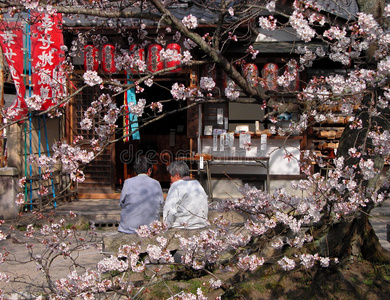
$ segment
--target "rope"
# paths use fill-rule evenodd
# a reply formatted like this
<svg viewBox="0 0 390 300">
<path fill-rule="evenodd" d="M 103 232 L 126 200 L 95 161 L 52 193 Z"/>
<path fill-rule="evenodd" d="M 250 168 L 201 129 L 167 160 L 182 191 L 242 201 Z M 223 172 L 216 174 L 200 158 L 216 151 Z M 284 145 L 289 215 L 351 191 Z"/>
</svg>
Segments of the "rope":
<svg viewBox="0 0 390 300">
<path fill-rule="evenodd" d="M 32 69 L 31 62 L 31 44 L 30 31 L 30 27 L 29 22 L 26 27 L 26 37 L 27 41 L 28 65 L 28 72 L 29 78 L 28 76 L 29 92 L 29 96 L 30 98 L 32 94 L 31 87 L 31 76 L 32 72 L 31 67 Z M 30 144 L 29 146 L 29 150 L 30 156 L 32 153 L 32 120 L 31 113 L 29 113 L 29 140 Z M 29 168 L 30 174 L 30 210 L 34 209 L 33 208 L 32 203 L 32 164 L 30 164 L 30 170 Z M 28 20 L 30 20 L 30 11 L 28 15 Z"/>
<path fill-rule="evenodd" d="M 41 127 L 40 116 L 38 116 L 38 153 L 39 159 L 41 156 Z M 38 168 L 39 176 L 39 183 L 38 185 L 40 188 L 41 184 L 41 168 L 39 164 Z M 41 196 L 39 192 L 38 194 L 39 200 L 39 204 L 41 207 L 42 201 Z"/>
</svg>

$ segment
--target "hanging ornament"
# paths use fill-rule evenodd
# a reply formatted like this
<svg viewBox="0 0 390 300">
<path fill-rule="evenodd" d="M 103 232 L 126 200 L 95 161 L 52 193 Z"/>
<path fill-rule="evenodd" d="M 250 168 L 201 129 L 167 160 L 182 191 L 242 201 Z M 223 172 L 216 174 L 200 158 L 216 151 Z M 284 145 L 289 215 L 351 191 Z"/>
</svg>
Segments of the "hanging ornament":
<svg viewBox="0 0 390 300">
<path fill-rule="evenodd" d="M 98 69 L 99 62 L 98 61 L 98 50 L 92 45 L 88 45 L 84 46 L 84 67 L 86 71 L 97 71 Z"/>
<path fill-rule="evenodd" d="M 106 44 L 108 45 L 104 45 L 102 51 L 102 66 L 103 70 L 107 73 L 114 73 L 116 70 L 114 57 L 115 53 L 115 46 L 114 46 L 110 44 Z"/>
<path fill-rule="evenodd" d="M 174 51 L 174 56 L 178 59 L 173 59 L 169 61 L 166 62 L 166 67 L 168 68 L 173 67 L 180 64 L 179 56 L 181 49 L 180 45 L 176 43 L 171 43 L 167 45 L 167 49 Z M 181 68 L 176 68 L 178 69 L 171 70 L 171 72 L 180 72 L 181 70 Z"/>
<path fill-rule="evenodd" d="M 162 46 L 158 44 L 150 44 L 148 48 L 148 60 L 147 67 L 149 71 L 154 72 L 158 71 L 163 69 L 163 61 L 161 61 L 160 52 L 162 50 Z"/>
</svg>

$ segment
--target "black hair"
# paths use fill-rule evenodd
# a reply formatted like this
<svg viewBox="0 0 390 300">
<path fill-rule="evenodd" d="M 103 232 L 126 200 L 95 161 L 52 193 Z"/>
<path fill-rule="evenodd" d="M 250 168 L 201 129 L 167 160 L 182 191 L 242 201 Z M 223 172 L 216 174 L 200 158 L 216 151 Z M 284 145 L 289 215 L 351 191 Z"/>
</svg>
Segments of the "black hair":
<svg viewBox="0 0 390 300">
<path fill-rule="evenodd" d="M 152 164 L 150 160 L 145 157 L 137 157 L 134 163 L 134 169 L 137 175 L 138 174 L 147 173 L 149 169 L 151 169 L 153 165 Z"/>
</svg>

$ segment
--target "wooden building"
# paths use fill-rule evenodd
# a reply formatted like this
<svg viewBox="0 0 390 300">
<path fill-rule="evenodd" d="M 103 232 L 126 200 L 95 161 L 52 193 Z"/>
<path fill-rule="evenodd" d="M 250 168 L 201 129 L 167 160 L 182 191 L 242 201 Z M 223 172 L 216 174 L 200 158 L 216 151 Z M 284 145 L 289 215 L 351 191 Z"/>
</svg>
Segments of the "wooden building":
<svg viewBox="0 0 390 300">
<path fill-rule="evenodd" d="M 300 108 L 296 98 L 296 92 L 300 90 L 306 81 L 314 75 L 337 72 L 334 66 L 327 64 L 317 64 L 307 71 L 298 73 L 296 81 L 283 90 L 282 96 L 274 97 L 268 107 L 279 104 L 279 112 L 275 117 L 276 124 L 271 123 L 263 116 L 270 110 L 262 104 L 229 102 L 224 92 L 229 80 L 225 74 L 213 65 L 191 68 L 184 67 L 164 75 L 156 75 L 152 87 L 148 88 L 141 94 L 135 94 L 135 98 L 145 98 L 147 104 L 171 98 L 170 89 L 175 82 L 182 83 L 186 86 L 199 86 L 199 79 L 204 76 L 213 77 L 217 84 L 212 93 L 219 102 L 196 105 L 186 111 L 170 115 L 139 130 L 140 139 L 132 138 L 122 140 L 120 132 L 111 139 L 119 139 L 112 144 L 84 169 L 86 180 L 72 187 L 79 198 L 118 198 L 123 183 L 126 178 L 133 176 L 132 163 L 137 155 L 146 155 L 155 161 L 153 177 L 160 181 L 164 189 L 169 187 L 169 176 L 165 168 L 172 160 L 180 158 L 186 159 L 194 171 L 192 175 L 201 177 L 211 197 L 235 196 L 237 186 L 231 183 L 232 179 L 240 184 L 248 183 L 263 188 L 272 190 L 276 187 L 288 187 L 291 180 L 303 178 L 299 166 L 302 150 L 322 151 L 324 157 L 332 157 L 346 119 L 341 118 L 338 124 L 318 124 L 302 134 L 291 134 L 287 137 L 272 133 L 272 125 L 288 127 L 290 122 L 300 120 Z M 252 40 L 251 45 L 260 52 L 256 58 L 247 62 L 239 67 L 248 78 L 254 78 L 253 84 L 263 84 L 270 93 L 280 91 L 274 77 L 286 69 L 286 63 L 297 56 L 292 50 L 300 46 L 315 48 L 324 46 L 319 42 L 304 43 L 298 40 L 292 30 L 269 32 L 259 29 L 260 34 Z M 83 130 L 79 124 L 90 103 L 101 91 L 99 86 L 85 88 L 73 98 L 65 116 L 53 122 L 49 131 L 57 133 L 49 139 L 53 141 L 65 139 L 69 142 L 76 136 L 83 136 L 86 143 L 97 136 L 95 132 Z M 202 20 L 198 30 L 206 32 L 212 28 L 217 16 L 210 11 L 187 5 L 189 1 L 179 1 L 178 5 L 173 11 L 179 18 L 191 14 Z M 72 47 L 72 42 L 78 34 L 88 31 L 95 25 L 99 25 L 95 19 L 85 17 L 77 20 L 64 19 L 64 39 L 68 47 Z M 73 60 L 76 75 L 70 79 L 69 89 L 76 88 L 83 84 L 81 76 L 86 68 L 85 57 L 88 53 L 82 45 Z M 129 43 L 128 38 L 111 34 L 109 28 L 102 28 L 93 33 L 108 37 L 106 42 L 96 55 L 100 54 L 105 45 L 119 45 L 130 48 L 136 41 Z M 103 78 L 108 73 L 121 82 L 129 82 L 132 78 L 122 70 L 112 71 L 100 55 L 100 64 L 96 69 Z M 241 57 L 248 47 L 242 43 L 236 43 L 229 46 L 226 54 L 232 61 Z M 25 170 L 22 157 L 26 154 L 22 147 L 14 145 L 14 149 L 20 149 L 12 154 L 11 164 L 19 168 L 22 175 Z M 357 7 L 355 1 L 338 12 L 329 6 L 333 1 L 319 1 L 324 4 L 328 3 L 329 12 L 340 15 L 349 10 L 356 14 Z M 182 108 L 191 102 L 174 101 L 164 104 L 164 110 L 168 111 Z M 167 33 L 167 44 L 159 47 L 164 48 L 175 45 L 183 48 L 182 41 L 177 42 Z M 118 108 L 125 102 L 125 94 L 115 97 Z M 148 46 L 144 48 L 146 61 L 152 51 Z M 155 32 L 155 24 L 149 24 L 146 28 L 150 33 Z M 241 102 L 251 102 L 250 98 L 240 95 Z M 23 136 L 20 128 L 13 132 L 18 136 Z M 129 32 L 138 30 L 129 23 Z M 123 118 L 118 121 L 118 127 L 123 127 Z M 42 142 L 38 140 L 35 153 Z M 92 46 L 92 39 L 87 43 Z"/>
</svg>

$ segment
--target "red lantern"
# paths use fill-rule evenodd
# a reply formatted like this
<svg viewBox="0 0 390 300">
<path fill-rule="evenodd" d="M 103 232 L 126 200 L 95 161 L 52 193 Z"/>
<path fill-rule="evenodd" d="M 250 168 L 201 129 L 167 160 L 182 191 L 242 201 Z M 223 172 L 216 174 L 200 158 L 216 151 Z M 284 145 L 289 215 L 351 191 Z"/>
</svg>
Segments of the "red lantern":
<svg viewBox="0 0 390 300">
<path fill-rule="evenodd" d="M 244 66 L 244 76 L 249 83 L 254 87 L 257 86 L 258 82 L 259 73 L 258 68 L 256 65 L 257 64 L 249 63 Z"/>
<path fill-rule="evenodd" d="M 86 71 L 97 71 L 98 69 L 99 62 L 98 61 L 98 50 L 92 45 L 86 45 L 84 48 L 84 67 Z"/>
<path fill-rule="evenodd" d="M 109 44 L 103 46 L 102 55 L 102 67 L 105 72 L 110 73 L 114 73 L 116 70 L 114 58 L 115 48 L 113 45 Z"/>
<path fill-rule="evenodd" d="M 167 49 L 174 51 L 174 55 L 176 58 L 180 54 L 181 48 L 179 44 L 175 43 L 172 43 L 167 45 Z M 173 67 L 180 64 L 180 60 L 176 59 L 178 60 L 171 60 L 166 62 L 166 67 L 168 68 Z M 181 70 L 181 68 L 177 68 L 173 70 L 170 71 L 173 72 L 180 72 Z"/>
<path fill-rule="evenodd" d="M 158 71 L 163 69 L 163 61 L 161 61 L 160 52 L 162 50 L 162 46 L 158 44 L 150 44 L 148 48 L 148 58 L 147 67 L 149 71 L 154 72 Z"/>
<path fill-rule="evenodd" d="M 264 84 L 264 88 L 267 90 L 270 90 L 277 91 L 278 87 L 277 85 L 278 67 L 276 64 L 272 63 L 267 63 L 262 70 L 262 75 Z"/>
<path fill-rule="evenodd" d="M 138 45 L 136 44 L 134 44 L 130 46 L 130 50 L 131 56 L 133 59 L 133 61 L 143 61 L 141 62 L 145 63 L 145 50 Z M 131 73 L 135 74 L 139 72 L 141 72 L 142 71 L 137 68 L 130 68 Z"/>
</svg>

